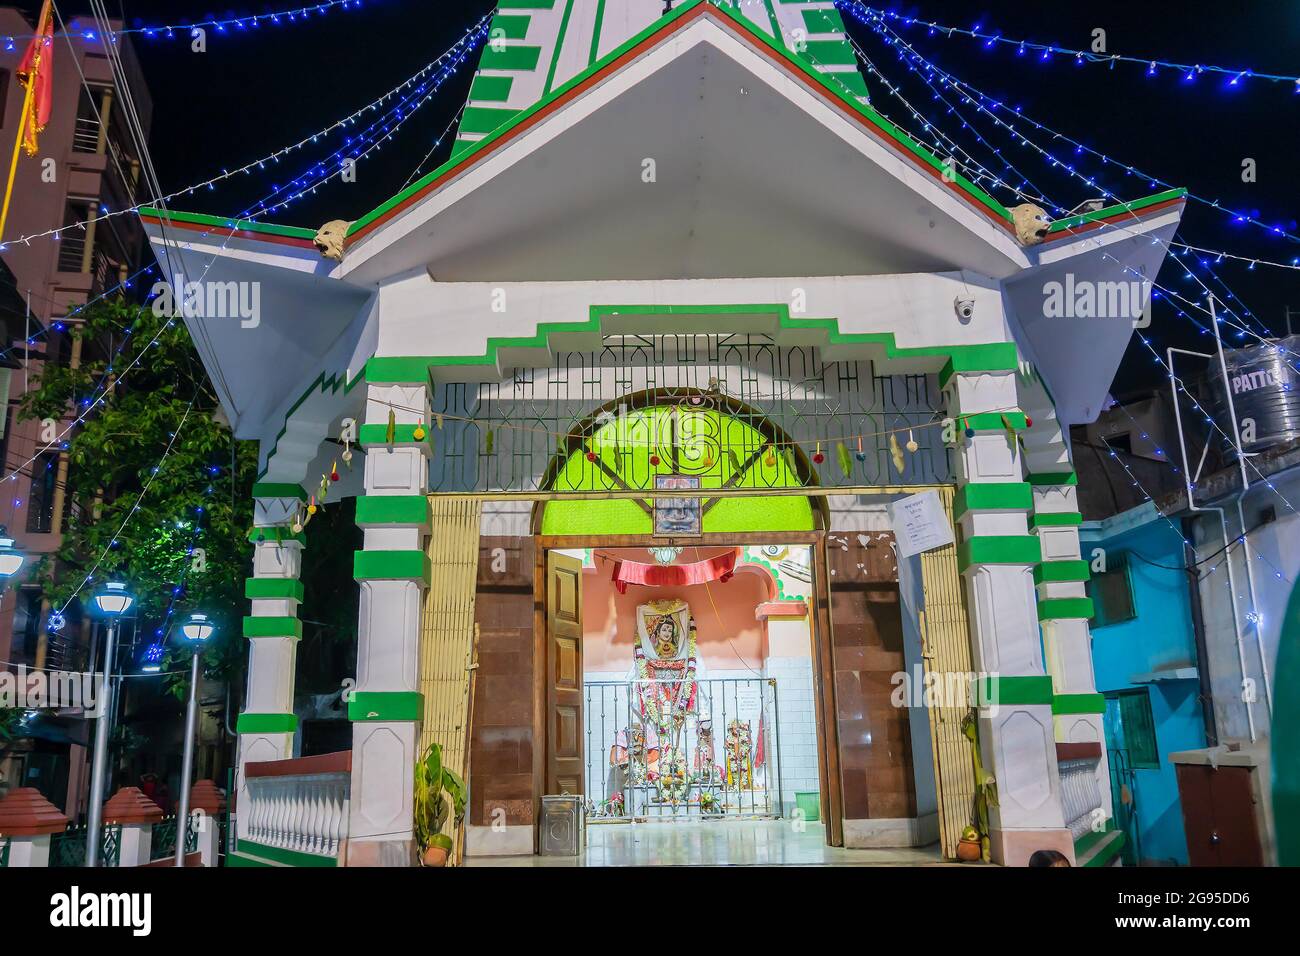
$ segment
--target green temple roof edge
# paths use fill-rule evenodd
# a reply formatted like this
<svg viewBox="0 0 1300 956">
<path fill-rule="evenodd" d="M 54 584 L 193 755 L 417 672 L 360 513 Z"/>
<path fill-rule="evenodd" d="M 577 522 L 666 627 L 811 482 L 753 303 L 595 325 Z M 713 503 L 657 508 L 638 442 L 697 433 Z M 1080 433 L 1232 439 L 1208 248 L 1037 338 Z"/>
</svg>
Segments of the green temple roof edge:
<svg viewBox="0 0 1300 956">
<path fill-rule="evenodd" d="M 533 336 L 489 337 L 483 353 L 476 355 L 442 356 L 374 356 L 365 365 L 365 377 L 372 384 L 422 383 L 427 380 L 429 367 L 497 366 L 499 350 L 507 348 L 546 348 L 551 336 L 565 333 L 600 332 L 602 319 L 621 315 L 774 314 L 783 329 L 821 329 L 826 333 L 828 345 L 855 344 L 884 346 L 887 358 L 931 358 L 949 360 L 954 355 L 970 355 L 985 370 L 1014 370 L 1019 360 L 1015 342 L 982 343 L 963 345 L 899 347 L 893 332 L 841 333 L 837 317 L 804 319 L 791 316 L 787 303 L 695 306 L 689 305 L 594 305 L 589 307 L 589 318 L 583 321 L 541 323 Z"/>
</svg>

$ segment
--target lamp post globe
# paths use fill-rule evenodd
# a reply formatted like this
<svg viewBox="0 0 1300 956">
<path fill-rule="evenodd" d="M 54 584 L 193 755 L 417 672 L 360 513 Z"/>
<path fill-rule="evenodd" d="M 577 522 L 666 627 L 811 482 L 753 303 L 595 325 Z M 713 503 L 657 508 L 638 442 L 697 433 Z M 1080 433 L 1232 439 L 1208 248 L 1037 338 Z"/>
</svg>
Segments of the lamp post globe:
<svg viewBox="0 0 1300 956">
<path fill-rule="evenodd" d="M 14 576 L 21 568 L 25 561 L 25 555 L 17 547 L 13 538 L 9 537 L 5 528 L 0 525 L 0 581 L 6 581 Z"/>
<path fill-rule="evenodd" d="M 106 582 L 94 596 L 93 600 L 100 613 L 111 619 L 119 618 L 129 610 L 134 603 L 134 597 L 127 589 L 126 585 L 121 582 Z"/>
</svg>

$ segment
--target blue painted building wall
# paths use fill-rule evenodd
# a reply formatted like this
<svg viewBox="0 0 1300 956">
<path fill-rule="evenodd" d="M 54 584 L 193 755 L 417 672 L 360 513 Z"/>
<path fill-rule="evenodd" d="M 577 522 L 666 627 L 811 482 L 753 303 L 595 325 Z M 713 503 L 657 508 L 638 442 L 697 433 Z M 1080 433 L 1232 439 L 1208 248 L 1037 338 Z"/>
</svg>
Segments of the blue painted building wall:
<svg viewBox="0 0 1300 956">
<path fill-rule="evenodd" d="M 1198 682 L 1194 679 L 1163 680 L 1135 683 L 1134 678 L 1198 665 L 1182 537 L 1177 524 L 1160 517 L 1151 502 L 1100 522 L 1087 522 L 1079 530 L 1084 557 L 1090 560 L 1095 548 L 1104 548 L 1109 561 L 1126 554 L 1136 616 L 1133 620 L 1092 629 L 1092 652 L 1098 693 L 1144 687 L 1148 689 L 1159 760 L 1159 768 L 1135 770 L 1135 792 L 1142 862 L 1186 864 L 1188 859 L 1175 771 L 1167 756 L 1171 753 L 1206 746 Z M 1106 726 L 1108 740 L 1114 728 Z"/>
</svg>

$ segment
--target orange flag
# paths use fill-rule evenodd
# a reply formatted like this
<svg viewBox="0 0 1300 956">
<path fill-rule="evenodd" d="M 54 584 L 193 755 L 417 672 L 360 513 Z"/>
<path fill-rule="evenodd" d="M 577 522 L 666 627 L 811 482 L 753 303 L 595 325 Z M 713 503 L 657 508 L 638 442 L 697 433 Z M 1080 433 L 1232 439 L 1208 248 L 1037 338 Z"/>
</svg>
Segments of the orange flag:
<svg viewBox="0 0 1300 956">
<path fill-rule="evenodd" d="M 31 89 L 32 101 L 21 135 L 24 149 L 28 156 L 34 156 L 38 151 L 38 136 L 48 126 L 53 102 L 52 90 L 53 68 L 53 17 L 47 16 L 28 46 L 20 63 L 17 74 L 23 86 Z"/>
</svg>

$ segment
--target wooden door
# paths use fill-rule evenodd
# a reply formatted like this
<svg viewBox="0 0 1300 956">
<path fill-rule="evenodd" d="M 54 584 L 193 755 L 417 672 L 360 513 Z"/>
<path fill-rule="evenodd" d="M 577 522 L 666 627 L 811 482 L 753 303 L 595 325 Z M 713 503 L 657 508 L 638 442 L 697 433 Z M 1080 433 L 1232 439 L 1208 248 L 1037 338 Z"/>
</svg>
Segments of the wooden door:
<svg viewBox="0 0 1300 956">
<path fill-rule="evenodd" d="M 546 558 L 547 670 L 547 748 L 545 790 L 547 794 L 583 794 L 584 776 L 582 738 L 582 567 L 579 559 L 550 550 Z"/>
</svg>

